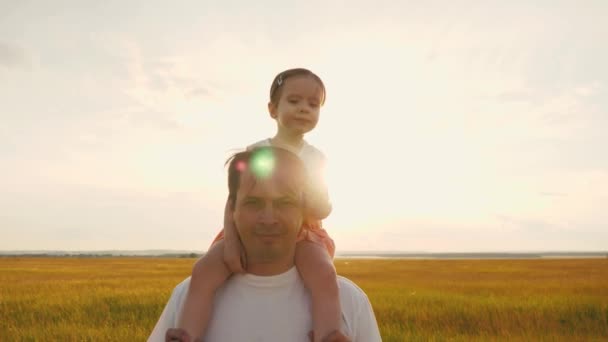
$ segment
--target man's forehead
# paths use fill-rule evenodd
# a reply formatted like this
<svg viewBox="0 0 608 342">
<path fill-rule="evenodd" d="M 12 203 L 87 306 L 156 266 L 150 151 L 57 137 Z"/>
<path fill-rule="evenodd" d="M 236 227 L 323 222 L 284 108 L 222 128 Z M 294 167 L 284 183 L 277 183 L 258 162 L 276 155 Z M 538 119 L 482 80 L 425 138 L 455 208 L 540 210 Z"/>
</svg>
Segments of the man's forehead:
<svg viewBox="0 0 608 342">
<path fill-rule="evenodd" d="M 241 183 L 238 191 L 241 195 L 254 196 L 270 196 L 274 197 L 289 196 L 300 196 L 303 190 L 301 182 L 293 174 L 289 172 L 288 168 L 283 168 L 277 167 L 272 173 L 265 177 L 260 177 L 256 175 L 248 170 L 245 170 L 241 175 Z"/>
</svg>

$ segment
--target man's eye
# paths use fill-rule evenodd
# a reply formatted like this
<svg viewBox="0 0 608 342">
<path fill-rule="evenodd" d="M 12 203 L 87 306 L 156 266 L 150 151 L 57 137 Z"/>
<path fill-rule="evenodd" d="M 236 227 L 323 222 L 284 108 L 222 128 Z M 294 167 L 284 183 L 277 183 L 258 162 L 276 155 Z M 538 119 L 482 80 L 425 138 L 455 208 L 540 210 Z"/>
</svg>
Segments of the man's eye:
<svg viewBox="0 0 608 342">
<path fill-rule="evenodd" d="M 280 208 L 287 208 L 295 206 L 295 202 L 291 200 L 280 200 L 282 201 L 278 201 L 277 206 Z"/>
<path fill-rule="evenodd" d="M 244 203 L 245 206 L 252 207 L 259 207 L 260 205 L 260 201 L 254 200 L 245 200 Z"/>
</svg>

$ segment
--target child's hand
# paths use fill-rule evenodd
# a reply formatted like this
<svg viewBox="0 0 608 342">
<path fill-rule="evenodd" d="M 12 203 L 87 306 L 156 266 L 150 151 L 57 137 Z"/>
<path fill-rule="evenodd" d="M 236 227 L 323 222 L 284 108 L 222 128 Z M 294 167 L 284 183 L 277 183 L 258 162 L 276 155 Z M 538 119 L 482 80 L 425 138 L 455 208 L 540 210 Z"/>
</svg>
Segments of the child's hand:
<svg viewBox="0 0 608 342">
<path fill-rule="evenodd" d="M 309 218 L 305 220 L 305 224 L 310 230 L 321 229 L 322 227 L 321 221 L 313 218 Z"/>
<path fill-rule="evenodd" d="M 171 328 L 167 330 L 165 337 L 165 342 L 202 342 L 201 338 L 196 338 L 194 339 L 190 336 L 186 330 L 177 328 Z"/>
<path fill-rule="evenodd" d="M 243 249 L 235 227 L 232 214 L 233 212 L 233 201 L 227 200 L 224 213 L 224 262 L 232 273 L 242 273 L 246 264 L 245 254 Z"/>
</svg>

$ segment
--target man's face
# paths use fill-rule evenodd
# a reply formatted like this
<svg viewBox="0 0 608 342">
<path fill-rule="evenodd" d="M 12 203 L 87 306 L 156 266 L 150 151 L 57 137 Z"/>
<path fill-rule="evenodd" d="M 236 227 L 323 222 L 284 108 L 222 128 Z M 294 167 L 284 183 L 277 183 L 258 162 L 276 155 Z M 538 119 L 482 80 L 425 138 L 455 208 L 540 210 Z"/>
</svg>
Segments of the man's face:
<svg viewBox="0 0 608 342">
<path fill-rule="evenodd" d="M 247 254 L 248 263 L 266 264 L 276 262 L 288 262 L 294 258 L 296 239 L 301 228 L 303 220 L 302 207 L 302 187 L 284 163 L 277 163 L 275 170 L 268 177 L 261 179 L 256 177 L 246 169 L 242 174 L 239 188 L 237 193 L 233 216 L 236 227 Z"/>
</svg>

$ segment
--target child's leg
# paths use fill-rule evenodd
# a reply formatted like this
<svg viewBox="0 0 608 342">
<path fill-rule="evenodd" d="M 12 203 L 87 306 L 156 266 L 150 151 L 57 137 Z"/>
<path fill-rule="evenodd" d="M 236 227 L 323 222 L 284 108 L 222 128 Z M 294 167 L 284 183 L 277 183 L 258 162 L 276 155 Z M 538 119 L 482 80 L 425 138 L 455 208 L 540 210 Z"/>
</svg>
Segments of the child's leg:
<svg viewBox="0 0 608 342">
<path fill-rule="evenodd" d="M 204 256 L 198 260 L 194 266 L 187 296 L 178 320 L 178 327 L 186 330 L 192 338 L 202 337 L 206 329 L 209 320 L 211 316 L 212 308 L 215 292 L 227 279 L 231 274 L 229 270 L 224 263 L 223 258 L 223 247 L 224 241 L 222 240 L 214 244 Z"/>
<path fill-rule="evenodd" d="M 312 301 L 312 311 L 314 335 L 314 341 L 320 341 L 329 334 L 334 331 L 339 331 L 341 327 L 341 310 L 339 292 L 336 271 L 331 258 L 326 249 L 321 245 L 308 241 L 301 241 L 297 243 L 295 263 L 305 285 L 311 293 Z"/>
</svg>

